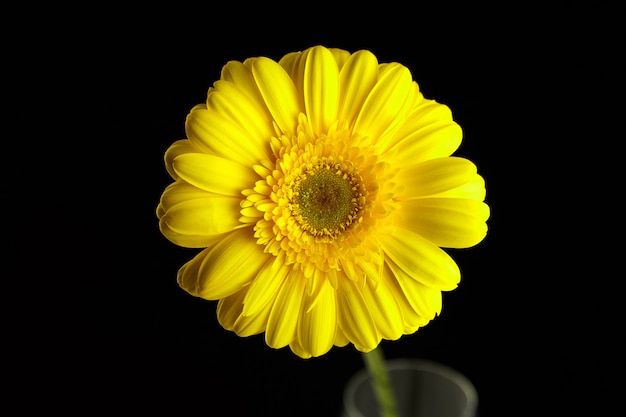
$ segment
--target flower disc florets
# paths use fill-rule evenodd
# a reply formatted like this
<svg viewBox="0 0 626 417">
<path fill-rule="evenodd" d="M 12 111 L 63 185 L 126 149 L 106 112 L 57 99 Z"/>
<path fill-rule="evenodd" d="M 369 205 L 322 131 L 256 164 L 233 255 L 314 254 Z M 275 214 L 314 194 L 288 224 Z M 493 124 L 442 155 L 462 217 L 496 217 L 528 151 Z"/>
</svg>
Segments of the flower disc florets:
<svg viewBox="0 0 626 417">
<path fill-rule="evenodd" d="M 378 163 L 371 150 L 352 147 L 347 144 L 352 138 L 348 130 L 340 131 L 332 130 L 327 134 L 316 136 L 311 132 L 309 121 L 301 114 L 298 135 L 290 138 L 285 135 L 271 141 L 277 157 L 277 163 L 254 167 L 265 178 L 256 182 L 255 189 L 243 191 L 247 199 L 242 202 L 241 221 L 245 223 L 255 221 L 255 236 L 267 252 L 284 259 L 287 264 L 299 264 L 307 277 L 317 268 L 324 271 L 341 269 L 341 262 L 355 263 L 358 252 L 352 249 L 358 247 L 367 231 L 385 211 L 394 206 L 391 200 L 383 204 L 378 199 L 381 180 L 385 179 L 386 188 L 394 187 L 390 178 L 391 170 L 386 170 L 386 164 Z M 373 209 L 377 205 L 381 206 L 376 216 Z"/>
<path fill-rule="evenodd" d="M 324 158 L 315 165 L 309 164 L 299 177 L 295 180 L 289 207 L 303 231 L 315 237 L 321 237 L 323 242 L 330 242 L 350 227 L 356 221 L 362 220 L 361 213 L 365 200 L 365 196 L 361 178 L 355 171 L 352 164 L 343 164 L 334 162 L 331 158 Z"/>
</svg>

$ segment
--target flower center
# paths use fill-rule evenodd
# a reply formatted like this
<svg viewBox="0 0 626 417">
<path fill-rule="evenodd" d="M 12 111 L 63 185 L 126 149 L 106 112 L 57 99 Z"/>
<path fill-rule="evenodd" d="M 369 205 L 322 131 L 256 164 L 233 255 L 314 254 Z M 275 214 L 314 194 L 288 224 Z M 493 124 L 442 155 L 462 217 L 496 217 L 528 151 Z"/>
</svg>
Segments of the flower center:
<svg viewBox="0 0 626 417">
<path fill-rule="evenodd" d="M 307 278 L 313 277 L 315 271 L 348 270 L 353 274 L 362 274 L 354 263 L 367 252 L 361 244 L 371 245 L 368 239 L 369 232 L 389 220 L 389 214 L 397 208 L 393 199 L 395 183 L 393 179 L 395 172 L 386 162 L 379 161 L 375 148 L 350 146 L 352 141 L 358 143 L 359 137 L 346 130 L 330 129 L 326 135 L 317 136 L 313 133 L 305 116 L 301 113 L 297 132 L 294 136 L 280 135 L 271 139 L 271 150 L 275 160 L 264 160 L 252 167 L 260 177 L 251 189 L 242 190 L 241 214 L 240 221 L 245 225 L 254 225 L 254 236 L 267 253 L 274 255 L 287 265 L 297 264 Z M 367 261 L 382 265 L 382 256 L 378 253 L 367 257 Z M 329 273 L 330 280 L 335 275 Z"/>
<path fill-rule="evenodd" d="M 360 221 L 365 199 L 365 194 L 361 179 L 352 166 L 345 164 L 332 164 L 322 161 L 300 174 L 295 180 L 292 196 L 289 207 L 294 217 L 302 229 L 312 235 L 318 237 L 336 238 L 340 233 L 346 230 L 355 222 Z"/>
</svg>

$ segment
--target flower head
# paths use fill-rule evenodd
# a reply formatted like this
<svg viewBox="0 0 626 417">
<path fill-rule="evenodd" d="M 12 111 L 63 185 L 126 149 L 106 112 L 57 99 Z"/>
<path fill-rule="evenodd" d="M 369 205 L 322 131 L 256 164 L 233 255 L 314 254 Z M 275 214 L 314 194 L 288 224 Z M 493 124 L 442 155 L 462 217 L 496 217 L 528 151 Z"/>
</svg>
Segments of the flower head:
<svg viewBox="0 0 626 417">
<path fill-rule="evenodd" d="M 407 68 L 397 63 L 379 63 L 373 53 L 363 50 L 354 53 L 318 46 L 285 55 L 279 62 L 264 57 L 228 62 L 208 93 L 206 103 L 194 107 L 186 119 L 187 139 L 176 141 L 165 154 L 166 168 L 175 181 L 164 190 L 157 212 L 163 235 L 180 246 L 204 249 L 178 271 L 178 282 L 189 294 L 217 301 L 217 317 L 222 326 L 244 337 L 265 332 L 266 344 L 277 349 L 288 345 L 294 353 L 304 358 L 325 354 L 334 345 L 343 346 L 350 343 L 363 352 L 374 349 L 382 339 L 394 340 L 425 325 L 441 311 L 443 291 L 453 290 L 460 281 L 459 268 L 441 247 L 458 248 L 470 247 L 484 239 L 489 209 L 485 202 L 485 183 L 470 160 L 450 156 L 460 145 L 462 134 L 448 107 L 423 97 Z"/>
</svg>

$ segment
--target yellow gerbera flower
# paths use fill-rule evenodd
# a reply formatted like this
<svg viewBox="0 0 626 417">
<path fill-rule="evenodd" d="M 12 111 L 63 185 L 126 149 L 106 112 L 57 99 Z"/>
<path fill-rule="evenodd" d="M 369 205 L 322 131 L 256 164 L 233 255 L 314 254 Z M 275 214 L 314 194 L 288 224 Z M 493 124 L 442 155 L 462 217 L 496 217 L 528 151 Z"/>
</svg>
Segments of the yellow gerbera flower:
<svg viewBox="0 0 626 417">
<path fill-rule="evenodd" d="M 174 243 L 184 247 L 205 248 L 178 271 L 178 284 L 192 295 L 218 301 L 217 316 L 222 326 L 244 337 L 265 332 L 266 343 L 273 348 L 289 347 L 300 357 L 320 356 L 333 347 L 352 343 L 360 351 L 372 351 L 382 339 L 394 340 L 414 332 L 434 318 L 442 308 L 442 291 L 454 290 L 461 277 L 456 263 L 439 247 L 460 248 L 472 246 L 484 239 L 489 209 L 485 202 L 485 183 L 470 160 L 449 156 L 460 146 L 462 131 L 446 106 L 424 98 L 407 68 L 397 63 L 380 64 L 371 52 L 363 50 L 354 53 L 318 46 L 285 55 L 278 63 L 264 56 L 225 64 L 220 77 L 209 90 L 206 102 L 193 108 L 186 120 L 187 139 L 175 142 L 164 155 L 167 169 L 175 181 L 165 189 L 157 210 L 162 233 Z"/>
</svg>

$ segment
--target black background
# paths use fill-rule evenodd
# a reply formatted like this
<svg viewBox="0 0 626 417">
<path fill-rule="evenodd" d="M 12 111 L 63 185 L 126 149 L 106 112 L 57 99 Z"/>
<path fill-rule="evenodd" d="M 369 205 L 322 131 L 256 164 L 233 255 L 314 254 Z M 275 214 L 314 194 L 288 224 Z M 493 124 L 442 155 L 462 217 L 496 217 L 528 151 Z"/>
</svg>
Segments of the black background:
<svg viewBox="0 0 626 417">
<path fill-rule="evenodd" d="M 585 273 L 572 267 L 580 253 L 559 205 L 573 194 L 567 183 L 583 174 L 553 165 L 567 158 L 574 129 L 564 127 L 576 116 L 565 110 L 577 99 L 576 76 L 563 74 L 602 53 L 589 41 L 584 9 L 522 14 L 520 10 L 440 10 L 434 13 L 420 8 L 404 10 L 316 13 L 304 20 L 302 11 L 238 15 L 234 4 L 223 9 L 185 10 L 179 15 L 109 13 L 100 21 L 95 13 L 43 49 L 61 52 L 51 62 L 66 61 L 61 77 L 40 74 L 37 89 L 50 85 L 72 103 L 63 109 L 59 134 L 74 138 L 56 161 L 58 186 L 42 190 L 42 197 L 71 203 L 48 206 L 46 224 L 52 236 L 62 236 L 63 245 L 51 243 L 43 258 L 48 270 L 58 267 L 71 282 L 71 304 L 56 303 L 76 342 L 63 349 L 68 362 L 56 363 L 59 370 L 76 369 L 71 396 L 58 396 L 54 402 L 90 414 L 94 411 L 135 412 L 143 416 L 164 410 L 173 415 L 339 416 L 344 385 L 364 364 L 353 347 L 335 348 L 323 357 L 303 361 L 286 349 L 274 350 L 266 346 L 261 335 L 244 339 L 222 329 L 215 318 L 216 303 L 190 297 L 176 285 L 176 270 L 198 251 L 176 247 L 160 235 L 155 210 L 161 193 L 170 181 L 163 164 L 163 154 L 172 142 L 185 136 L 184 119 L 190 108 L 206 99 L 206 91 L 227 61 L 265 55 L 277 60 L 284 54 L 318 44 L 350 50 L 369 49 L 383 62 L 396 61 L 408 66 L 425 96 L 448 105 L 464 131 L 464 141 L 456 154 L 474 161 L 487 182 L 487 202 L 492 210 L 487 238 L 475 248 L 450 251 L 462 270 L 462 282 L 457 290 L 445 294 L 442 315 L 413 335 L 381 344 L 388 358 L 411 357 L 435 360 L 463 372 L 479 390 L 481 416 L 537 414 L 578 410 L 591 399 L 611 396 L 602 375 L 604 356 L 582 346 L 605 338 L 595 320 L 600 312 Z M 18 247 L 30 251 L 35 244 L 27 233 L 18 240 Z M 17 115 L 24 125 L 32 119 L 30 110 Z M 465 14 L 492 13 L 492 17 L 477 20 Z M 47 331 L 58 328 L 51 318 Z M 45 337 L 57 345 L 61 337 Z"/>
</svg>

